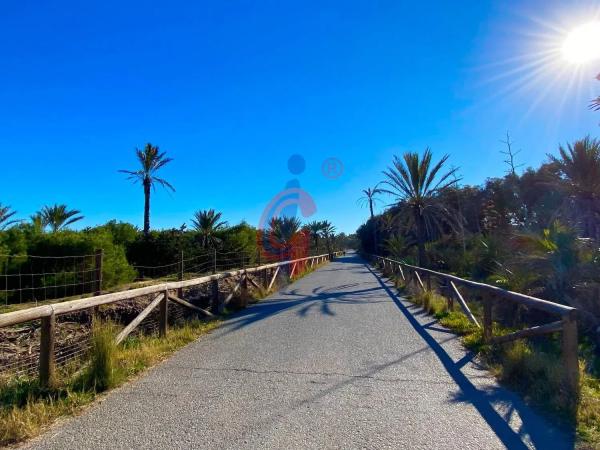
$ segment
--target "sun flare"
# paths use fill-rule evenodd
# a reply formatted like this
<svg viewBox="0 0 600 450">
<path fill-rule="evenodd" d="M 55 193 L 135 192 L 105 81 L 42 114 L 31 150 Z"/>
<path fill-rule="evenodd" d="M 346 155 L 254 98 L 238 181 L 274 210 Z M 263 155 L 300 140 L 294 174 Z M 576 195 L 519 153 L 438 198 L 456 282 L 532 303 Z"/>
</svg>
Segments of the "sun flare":
<svg viewBox="0 0 600 450">
<path fill-rule="evenodd" d="M 600 59 L 600 21 L 594 21 L 579 26 L 572 30 L 567 36 L 562 46 L 562 56 L 569 62 L 575 64 L 583 64 Z"/>
</svg>

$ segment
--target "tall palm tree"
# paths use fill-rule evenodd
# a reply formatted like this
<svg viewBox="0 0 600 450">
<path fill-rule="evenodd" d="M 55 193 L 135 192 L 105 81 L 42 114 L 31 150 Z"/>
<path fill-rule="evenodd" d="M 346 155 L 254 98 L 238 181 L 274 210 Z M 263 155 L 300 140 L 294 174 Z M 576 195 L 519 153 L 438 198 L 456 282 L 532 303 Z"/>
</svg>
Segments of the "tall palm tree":
<svg viewBox="0 0 600 450">
<path fill-rule="evenodd" d="M 202 247 L 205 248 L 209 247 L 214 248 L 222 241 L 218 238 L 217 233 L 227 227 L 227 222 L 221 220 L 222 214 L 221 212 L 217 212 L 213 209 L 196 211 L 192 220 L 193 228 L 200 233 L 202 241 Z"/>
<path fill-rule="evenodd" d="M 379 199 L 375 196 L 383 192 L 379 187 L 380 182 L 373 188 L 362 189 L 362 193 L 365 195 L 358 199 L 358 202 L 361 206 L 368 205 L 370 212 L 370 218 L 371 222 L 373 222 L 374 216 L 374 205 Z M 374 253 L 378 253 L 377 224 L 376 222 L 372 223 L 373 251 Z"/>
<path fill-rule="evenodd" d="M 315 246 L 315 250 L 319 251 L 318 250 L 319 246 L 319 238 L 321 237 L 323 230 L 323 223 L 319 221 L 314 221 L 307 223 L 306 228 L 308 231 L 310 236 L 313 240 Z"/>
<path fill-rule="evenodd" d="M 12 225 L 19 222 L 18 220 L 11 219 L 17 212 L 12 210 L 11 206 L 3 206 L 0 202 L 0 230 L 3 230 Z"/>
<path fill-rule="evenodd" d="M 375 196 L 383 192 L 380 188 L 378 183 L 374 188 L 368 188 L 361 191 L 364 195 L 358 199 L 359 204 L 364 205 L 368 205 L 370 213 L 370 218 L 373 219 L 374 215 L 374 205 L 378 200 Z"/>
<path fill-rule="evenodd" d="M 326 220 L 321 222 L 322 228 L 322 232 L 324 239 L 325 237 L 328 252 L 331 256 L 332 253 L 331 244 L 336 231 L 336 227 L 328 221 Z"/>
<path fill-rule="evenodd" d="M 31 217 L 40 220 L 43 228 L 49 226 L 52 232 L 56 232 L 64 229 L 68 226 L 83 219 L 85 217 L 81 215 L 79 210 L 69 210 L 66 204 L 62 204 L 60 205 L 56 204 L 52 206 L 44 206 L 35 216 Z"/>
<path fill-rule="evenodd" d="M 166 180 L 157 176 L 157 172 L 174 159 L 166 157 L 166 152 L 160 152 L 158 146 L 154 146 L 150 143 L 147 143 L 143 150 L 136 148 L 136 156 L 141 167 L 137 170 L 132 171 L 128 170 L 119 170 L 119 172 L 129 174 L 128 180 L 133 180 L 134 183 L 141 182 L 144 192 L 144 234 L 148 235 L 150 228 L 150 200 L 151 188 L 155 188 L 156 184 L 158 184 L 165 188 L 175 192 L 175 188 Z"/>
<path fill-rule="evenodd" d="M 559 147 L 560 158 L 549 155 L 551 161 L 555 163 L 566 182 L 568 194 L 575 208 L 575 214 L 584 237 L 600 238 L 600 229 L 598 222 L 600 215 L 600 140 L 592 139 L 588 136 L 583 139 L 567 145 L 567 149 Z"/>
<path fill-rule="evenodd" d="M 454 223 L 453 216 L 439 196 L 459 181 L 454 175 L 458 169 L 454 168 L 440 176 L 440 172 L 450 155 L 445 155 L 437 163 L 433 164 L 431 150 L 427 147 L 422 156 L 417 153 L 411 152 L 404 153 L 402 160 L 399 156 L 394 156 L 393 165 L 383 172 L 387 178 L 383 183 L 388 187 L 380 190 L 396 197 L 399 210 L 399 216 L 407 220 L 409 229 L 416 235 L 419 263 L 422 266 L 426 264 L 425 244 L 428 234 L 431 235 L 434 230 L 441 231 L 444 223 Z"/>
</svg>

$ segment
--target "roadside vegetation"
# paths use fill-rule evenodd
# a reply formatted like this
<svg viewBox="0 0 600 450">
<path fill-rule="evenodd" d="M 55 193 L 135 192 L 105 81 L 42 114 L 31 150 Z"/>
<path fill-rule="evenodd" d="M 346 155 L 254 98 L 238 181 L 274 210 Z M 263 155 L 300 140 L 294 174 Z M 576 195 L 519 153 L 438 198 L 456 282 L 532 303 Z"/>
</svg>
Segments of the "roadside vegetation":
<svg viewBox="0 0 600 450">
<path fill-rule="evenodd" d="M 17 443 L 37 435 L 60 417 L 76 414 L 106 391 L 122 384 L 164 359 L 171 354 L 219 325 L 218 320 L 208 322 L 193 320 L 171 329 L 167 338 L 160 338 L 156 335 L 131 337 L 118 346 L 113 343 L 117 327 L 109 322 L 94 326 L 92 338 L 92 347 L 88 361 L 83 366 L 74 362 L 59 371 L 56 385 L 52 388 L 41 388 L 37 379 L 28 377 L 0 379 L 0 446 Z"/>
<path fill-rule="evenodd" d="M 28 219 L 23 218 L 9 205 L 0 204 L 0 307 L 10 311 L 14 304 L 38 303 L 94 293 L 94 286 L 90 278 L 93 274 L 93 254 L 98 250 L 103 250 L 102 277 L 102 290 L 112 290 L 121 286 L 125 287 L 139 279 L 163 279 L 177 275 L 177 264 L 182 258 L 198 261 L 205 257 L 204 271 L 215 252 L 225 255 L 224 259 L 232 260 L 234 252 L 243 264 L 250 265 L 268 259 L 289 257 L 293 248 L 296 255 L 329 253 L 349 245 L 350 237 L 338 232 L 329 221 L 316 221 L 304 225 L 296 218 L 275 218 L 268 230 L 260 230 L 243 221 L 237 224 L 229 224 L 220 212 L 213 209 L 197 210 L 188 224 L 165 230 L 152 230 L 150 226 L 151 210 L 151 194 L 157 186 L 175 192 L 175 187 L 160 174 L 174 160 L 156 146 L 150 143 L 135 151 L 138 168 L 131 170 L 120 170 L 134 183 L 139 183 L 143 189 L 143 230 L 129 223 L 112 220 L 102 225 L 76 230 L 70 229 L 84 219 L 83 213 L 64 204 L 46 205 Z M 87 255 L 88 259 L 78 260 L 70 258 Z M 265 242 L 276 249 L 265 249 Z"/>
<path fill-rule="evenodd" d="M 32 306 L 90 296 L 98 292 L 98 272 L 101 266 L 102 293 L 180 277 L 184 258 L 192 275 L 333 252 L 349 245 L 349 236 L 339 233 L 329 221 L 317 221 L 304 225 L 295 217 L 274 217 L 267 230 L 259 230 L 245 222 L 230 225 L 219 211 L 209 209 L 196 211 L 190 219 L 190 228 L 185 224 L 175 229 L 151 230 L 151 194 L 157 185 L 174 192 L 174 186 L 161 176 L 162 169 L 174 160 L 149 142 L 143 149 L 136 149 L 137 170 L 120 170 L 143 188 L 143 230 L 130 224 L 113 220 L 103 225 L 76 230 L 70 229 L 84 219 L 82 212 L 63 204 L 46 205 L 28 219 L 23 219 L 11 206 L 0 204 L 0 314 Z M 82 350 L 83 358 L 71 357 L 57 368 L 58 374 L 52 387 L 41 387 L 37 377 L 15 376 L 11 369 L 0 368 L 0 446 L 17 443 L 38 434 L 59 417 L 76 414 L 104 392 L 121 385 L 220 324 L 219 318 L 208 321 L 188 320 L 171 327 L 166 339 L 141 331 L 116 346 L 115 337 L 121 328 L 147 306 L 142 298 L 128 304 L 108 306 L 102 319 L 84 315 L 68 319 L 76 332 L 91 337 L 91 350 Z M 39 324 L 27 323 L 18 328 L 0 330 L 17 339 L 6 343 L 13 353 L 3 354 L 3 361 L 11 362 L 10 355 L 21 357 L 25 348 L 39 345 Z M 227 314 L 247 305 L 247 293 L 235 296 L 225 312 Z M 191 289 L 189 302 L 207 302 L 201 289 Z M 257 301 L 267 295 L 266 289 L 256 286 L 251 291 L 251 301 Z M 317 268 L 298 265 L 293 281 Z M 98 265 L 99 250 L 102 250 L 102 265 Z"/>
<path fill-rule="evenodd" d="M 381 183 L 363 191 L 362 203 L 371 210 L 376 201 L 387 195 L 392 197 L 392 205 L 378 214 L 373 214 L 358 230 L 361 251 L 365 254 L 376 254 L 519 292 L 577 308 L 580 346 L 581 394 L 577 412 L 571 415 L 565 410 L 560 387 L 560 346 L 557 337 L 546 337 L 493 346 L 483 344 L 481 333 L 460 311 L 448 311 L 446 301 L 433 292 L 414 294 L 410 298 L 439 319 L 440 323 L 462 335 L 466 346 L 480 354 L 502 381 L 521 393 L 526 399 L 576 424 L 581 445 L 600 445 L 600 231 L 600 141 L 588 137 L 562 147 L 539 167 L 519 171 L 518 152 L 507 135 L 505 151 L 507 170 L 505 177 L 489 179 L 481 186 L 461 185 L 457 169 L 448 167 L 449 159 L 446 155 L 435 163 L 428 149 L 423 154 L 411 153 L 395 158 L 392 165 L 384 172 Z M 495 314 L 495 334 L 503 334 L 535 324 L 546 318 L 522 305 L 501 305 Z M 471 305 L 477 315 L 479 302 L 473 301 Z"/>
<path fill-rule="evenodd" d="M 50 388 L 41 388 L 37 377 L 0 377 L 0 446 L 15 444 L 40 434 L 60 417 L 75 415 L 104 393 L 133 379 L 147 369 L 161 362 L 174 352 L 221 325 L 221 317 L 211 320 L 192 319 L 170 328 L 166 338 L 161 338 L 155 333 L 148 335 L 140 334 L 132 335 L 120 344 L 115 344 L 115 337 L 121 328 L 118 324 L 109 320 L 95 321 L 92 328 L 91 347 L 89 354 L 84 361 L 75 360 L 59 369 L 54 385 Z M 299 279 L 317 269 L 320 265 L 298 267 L 291 281 Z M 254 289 L 250 295 L 250 302 L 257 302 L 268 294 L 265 289 Z M 224 314 L 233 313 L 243 302 L 233 302 Z"/>
</svg>

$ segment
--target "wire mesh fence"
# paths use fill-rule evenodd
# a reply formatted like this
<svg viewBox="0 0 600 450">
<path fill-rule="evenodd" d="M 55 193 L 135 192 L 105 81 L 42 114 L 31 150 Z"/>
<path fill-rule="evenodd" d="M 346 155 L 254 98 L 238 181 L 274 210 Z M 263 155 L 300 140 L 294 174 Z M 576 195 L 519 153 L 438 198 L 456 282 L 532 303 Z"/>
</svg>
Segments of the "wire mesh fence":
<svg viewBox="0 0 600 450">
<path fill-rule="evenodd" d="M 99 250 L 93 254 L 64 256 L 0 255 L 0 302 L 5 304 L 34 303 L 80 296 L 81 297 L 100 292 L 103 287 L 103 252 Z M 259 246 L 251 250 L 243 247 L 225 250 L 215 249 L 198 249 L 191 257 L 180 252 L 180 257 L 166 264 L 152 265 L 132 264 L 135 274 L 135 282 L 184 280 L 219 272 L 252 267 L 262 264 L 300 258 L 323 253 L 323 249 L 316 247 L 311 250 L 309 246 L 281 246 L 276 248 Z"/>
<path fill-rule="evenodd" d="M 88 294 L 96 291 L 101 278 L 99 258 L 99 253 L 88 255 L 64 256 L 4 255 L 0 255 L 0 301 L 6 304 L 42 301 Z"/>
<path fill-rule="evenodd" d="M 89 309 L 57 316 L 54 332 L 55 336 L 54 358 L 57 368 L 88 358 L 92 342 L 93 320 L 109 321 L 122 329 L 132 322 L 156 298 L 154 294 L 134 296 Z M 213 273 L 227 272 L 279 261 L 278 255 L 270 255 L 239 249 L 225 252 L 216 250 L 188 258 L 181 256 L 180 260 L 170 264 L 158 266 L 138 266 L 135 270 L 145 269 L 147 275 L 140 280 L 163 280 L 166 276 L 178 280 L 185 280 Z M 0 378 L 25 375 L 32 376 L 40 370 L 41 321 L 37 319 L 6 328 L 0 328 Z M 200 308 L 212 307 L 215 293 L 210 283 L 203 282 L 181 289 L 181 298 Z M 168 319 L 169 325 L 177 325 L 191 316 L 197 317 L 198 312 L 169 301 Z M 240 274 L 233 274 L 217 280 L 217 297 L 224 298 L 235 292 L 241 282 Z M 138 326 L 132 335 L 159 333 L 160 309 L 156 308 Z M 98 254 L 75 257 L 65 257 L 55 258 L 64 269 L 73 264 L 92 267 L 98 273 Z M 266 270 L 254 273 L 240 272 L 256 287 L 264 291 L 268 281 Z M 291 266 L 282 265 L 280 270 L 270 269 L 269 277 L 274 276 L 279 286 L 289 282 Z M 10 292 L 14 294 L 19 292 L 16 288 L 11 290 L 6 287 L 8 277 L 4 277 L 4 293 Z M 95 292 L 99 285 L 97 276 L 89 282 L 94 284 L 90 291 Z M 32 293 L 49 286 L 37 287 L 34 282 L 28 287 Z M 28 257 L 29 261 L 47 262 L 46 258 Z M 299 271 L 307 262 L 303 261 L 297 265 Z M 87 280 L 81 280 L 81 287 L 85 287 Z M 80 275 L 89 269 L 81 269 Z M 154 273 L 152 278 L 147 274 Z M 67 285 L 78 285 L 74 282 Z"/>
</svg>

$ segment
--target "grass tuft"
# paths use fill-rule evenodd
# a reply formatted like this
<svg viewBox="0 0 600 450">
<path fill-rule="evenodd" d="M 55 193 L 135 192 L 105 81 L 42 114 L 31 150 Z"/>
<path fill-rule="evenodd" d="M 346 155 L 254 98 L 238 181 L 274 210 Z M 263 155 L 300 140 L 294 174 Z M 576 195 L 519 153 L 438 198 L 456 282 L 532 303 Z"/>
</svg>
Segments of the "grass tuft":
<svg viewBox="0 0 600 450">
<path fill-rule="evenodd" d="M 436 316 L 438 319 L 446 316 L 449 312 L 447 300 L 443 297 L 432 291 L 422 291 L 411 297 L 414 302 L 422 306 L 425 311 L 429 314 Z"/>
<path fill-rule="evenodd" d="M 111 388 L 115 385 L 116 381 L 115 366 L 115 356 L 117 352 L 117 346 L 115 343 L 115 337 L 117 333 L 117 327 L 111 322 L 102 322 L 98 320 L 95 321 L 92 329 L 91 350 L 91 355 L 90 364 L 84 372 L 83 380 L 85 386 L 97 392 L 101 392 Z"/>
</svg>

